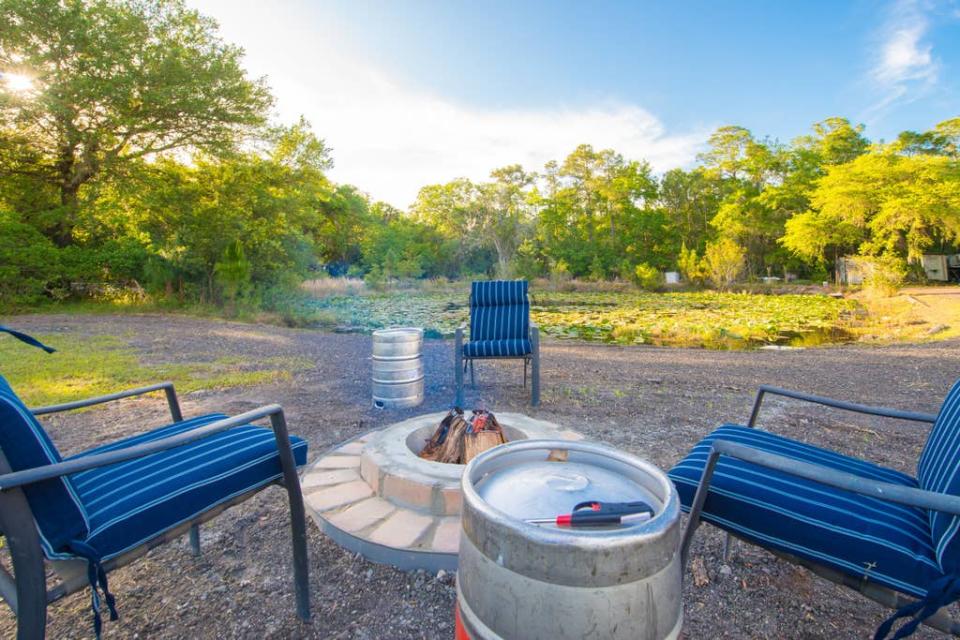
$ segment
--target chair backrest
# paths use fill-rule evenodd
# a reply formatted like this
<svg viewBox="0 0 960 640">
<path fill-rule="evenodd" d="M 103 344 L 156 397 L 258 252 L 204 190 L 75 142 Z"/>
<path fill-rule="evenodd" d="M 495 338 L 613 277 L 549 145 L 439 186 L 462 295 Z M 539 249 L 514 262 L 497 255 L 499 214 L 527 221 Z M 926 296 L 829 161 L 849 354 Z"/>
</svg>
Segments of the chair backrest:
<svg viewBox="0 0 960 640">
<path fill-rule="evenodd" d="M 38 528 L 43 548 L 48 557 L 54 557 L 70 539 L 84 539 L 89 530 L 89 525 L 85 511 L 69 479 L 64 477 L 44 481 L 25 486 L 24 492 Z M 61 456 L 41 425 L 13 391 L 5 379 L 0 375 L 0 449 L 14 472 L 55 463 L 62 461 Z"/>
<path fill-rule="evenodd" d="M 917 480 L 922 489 L 960 496 L 960 381 L 956 381 L 942 405 L 935 423 L 930 432 L 917 465 Z M 960 517 L 934 511 L 930 511 L 930 523 L 933 543 L 941 569 L 947 573 L 960 571 L 960 540 L 957 535 L 960 524 Z"/>
<path fill-rule="evenodd" d="M 529 284 L 524 280 L 498 280 L 492 281 L 473 282 L 471 287 L 470 308 L 470 340 L 481 340 L 525 339 L 529 337 L 530 322 L 529 317 L 530 306 L 527 293 Z"/>
</svg>

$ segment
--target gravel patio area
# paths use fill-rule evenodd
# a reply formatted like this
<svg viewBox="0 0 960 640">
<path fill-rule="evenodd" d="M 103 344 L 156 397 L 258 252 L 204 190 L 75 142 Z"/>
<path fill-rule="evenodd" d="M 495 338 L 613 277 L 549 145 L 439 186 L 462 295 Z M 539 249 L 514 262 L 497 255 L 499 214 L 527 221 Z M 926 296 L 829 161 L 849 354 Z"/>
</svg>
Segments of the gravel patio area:
<svg viewBox="0 0 960 640">
<path fill-rule="evenodd" d="M 468 405 L 478 397 L 492 411 L 519 411 L 568 427 L 669 468 L 698 440 L 723 421 L 746 421 L 757 385 L 768 383 L 861 402 L 933 413 L 960 372 L 957 341 L 880 347 L 848 346 L 791 351 L 728 352 L 546 341 L 543 345 L 543 405 L 534 411 L 527 406 L 520 362 L 482 362 L 477 365 L 478 390 L 468 392 Z M 368 562 L 338 548 L 309 521 L 313 622 L 302 625 L 294 615 L 286 494 L 276 486 L 220 516 L 202 530 L 203 556 L 192 558 L 186 539 L 155 550 L 139 561 L 112 574 L 110 585 L 119 602 L 120 622 L 105 623 L 105 638 L 453 638 L 453 577 L 402 572 Z M 173 363 L 236 355 L 250 360 L 278 356 L 305 357 L 316 364 L 281 384 L 181 395 L 185 416 L 220 411 L 233 414 L 276 401 L 284 406 L 291 432 L 309 440 L 311 461 L 327 448 L 358 434 L 418 414 L 446 409 L 453 397 L 452 341 L 425 341 L 426 402 L 412 410 L 374 410 L 370 405 L 370 337 L 162 315 L 86 316 L 30 315 L 6 319 L 12 327 L 41 334 L 114 335 L 130 342 L 145 361 Z M 869 638 L 887 612 L 854 593 L 821 580 L 754 547 L 738 544 L 727 565 L 721 559 L 723 536 L 706 525 L 698 533 L 691 555 L 702 560 L 709 582 L 700 587 L 684 582 L 684 638 Z M 770 398 L 759 426 L 912 473 L 927 432 L 925 426 L 876 418 L 862 418 Z M 113 404 L 101 409 L 55 417 L 44 421 L 58 446 L 67 454 L 167 422 L 165 401 L 159 396 Z M 85 638 L 91 635 L 89 593 L 84 591 L 52 605 L 48 612 L 48 638 Z M 15 621 L 5 606 L 0 611 L 0 636 L 13 637 Z M 916 638 L 942 637 L 924 629 Z"/>
</svg>

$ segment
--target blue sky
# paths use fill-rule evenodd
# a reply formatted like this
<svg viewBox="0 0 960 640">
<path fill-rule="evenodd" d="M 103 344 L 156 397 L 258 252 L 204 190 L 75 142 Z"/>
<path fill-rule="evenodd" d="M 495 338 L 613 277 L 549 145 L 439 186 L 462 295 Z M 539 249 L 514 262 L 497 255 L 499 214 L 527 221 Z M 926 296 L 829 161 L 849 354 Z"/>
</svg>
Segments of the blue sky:
<svg viewBox="0 0 960 640">
<path fill-rule="evenodd" d="M 225 38 L 244 47 L 252 74 L 266 75 L 278 99 L 277 117 L 288 122 L 303 113 L 334 149 L 334 178 L 356 184 L 376 197 L 405 208 L 422 185 L 463 176 L 482 180 L 492 168 L 517 161 L 536 171 L 549 158 L 561 158 L 580 142 L 615 148 L 629 157 L 648 159 L 657 171 L 691 165 L 709 133 L 722 124 L 738 124 L 785 141 L 808 131 L 811 123 L 836 114 L 866 124 L 871 139 L 890 139 L 903 129 L 924 130 L 942 120 L 960 115 L 960 4 L 957 0 L 873 2 L 538 2 L 308 1 L 193 0 L 191 4 L 219 21 Z"/>
</svg>

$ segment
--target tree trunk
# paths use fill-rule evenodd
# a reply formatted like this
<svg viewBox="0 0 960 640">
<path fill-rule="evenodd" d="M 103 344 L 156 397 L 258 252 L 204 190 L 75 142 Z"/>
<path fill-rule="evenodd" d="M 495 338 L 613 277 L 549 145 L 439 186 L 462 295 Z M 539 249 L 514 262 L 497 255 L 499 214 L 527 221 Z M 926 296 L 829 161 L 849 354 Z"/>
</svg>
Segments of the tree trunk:
<svg viewBox="0 0 960 640">
<path fill-rule="evenodd" d="M 61 211 L 58 219 L 52 231 L 52 240 L 60 248 L 66 247 L 72 243 L 72 234 L 77 210 L 79 206 L 79 200 L 78 196 L 79 184 L 75 181 L 73 176 L 75 163 L 73 147 L 68 145 L 62 148 L 57 166 L 59 177 L 58 182 L 60 193 Z"/>
</svg>

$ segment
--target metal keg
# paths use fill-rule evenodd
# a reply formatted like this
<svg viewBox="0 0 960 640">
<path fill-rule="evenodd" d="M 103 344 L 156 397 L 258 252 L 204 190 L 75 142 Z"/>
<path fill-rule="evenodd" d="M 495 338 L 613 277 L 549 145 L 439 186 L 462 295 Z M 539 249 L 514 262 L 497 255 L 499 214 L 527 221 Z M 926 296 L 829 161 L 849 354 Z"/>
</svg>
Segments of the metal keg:
<svg viewBox="0 0 960 640">
<path fill-rule="evenodd" d="M 457 582 L 457 637 L 475 640 L 551 640 L 593 638 L 659 640 L 678 637 L 682 622 L 679 497 L 667 475 L 651 463 L 604 445 L 554 440 L 520 440 L 489 450 L 469 463 L 462 476 L 463 506 Z M 548 518 L 571 512 L 578 503 L 589 502 L 645 502 L 654 508 L 652 518 L 600 527 L 571 528 L 527 523 L 527 519 Z"/>
<path fill-rule="evenodd" d="M 373 364 L 372 368 L 373 388 L 373 405 L 379 408 L 399 408 L 418 406 L 424 399 L 424 372 L 421 354 L 423 335 L 422 328 L 394 328 L 373 331 Z"/>
</svg>

